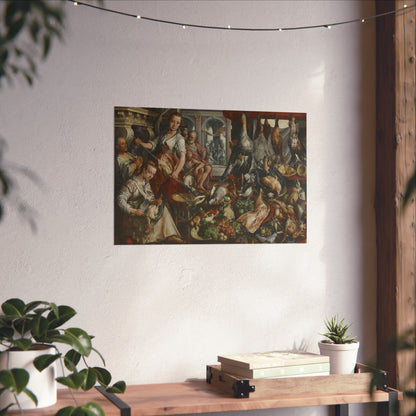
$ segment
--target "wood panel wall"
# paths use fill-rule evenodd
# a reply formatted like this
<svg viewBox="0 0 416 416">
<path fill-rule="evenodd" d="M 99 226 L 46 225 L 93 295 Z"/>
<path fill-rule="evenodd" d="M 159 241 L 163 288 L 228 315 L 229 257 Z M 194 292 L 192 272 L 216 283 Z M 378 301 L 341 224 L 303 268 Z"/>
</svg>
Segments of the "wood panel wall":
<svg viewBox="0 0 416 416">
<path fill-rule="evenodd" d="M 407 10 L 386 16 L 377 19 L 376 42 L 377 84 L 376 193 L 375 200 L 377 239 L 377 266 L 378 278 L 377 301 L 377 346 L 380 365 L 389 372 L 389 384 L 400 389 L 415 388 L 415 377 L 408 378 L 409 373 L 415 366 L 415 351 L 406 353 L 392 353 L 388 351 L 388 342 L 416 325 L 415 286 L 416 274 L 416 216 L 415 197 L 403 208 L 402 199 L 409 179 L 416 168 L 415 113 L 415 32 L 416 9 L 410 6 L 415 6 L 415 0 L 408 1 L 398 0 L 392 1 L 376 0 L 376 14 L 404 8 L 407 3 Z M 415 403 L 407 402 L 402 405 L 403 414 L 409 414 Z"/>
</svg>

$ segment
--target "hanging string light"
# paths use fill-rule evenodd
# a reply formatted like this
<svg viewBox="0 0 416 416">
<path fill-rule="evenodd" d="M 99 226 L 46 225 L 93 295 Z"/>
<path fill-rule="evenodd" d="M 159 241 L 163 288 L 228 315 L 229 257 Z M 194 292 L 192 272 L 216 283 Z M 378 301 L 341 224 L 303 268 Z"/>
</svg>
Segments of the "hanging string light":
<svg viewBox="0 0 416 416">
<path fill-rule="evenodd" d="M 370 20 L 376 19 L 383 16 L 409 11 L 411 9 L 416 7 L 416 4 L 409 6 L 406 3 L 402 8 L 374 15 L 355 19 L 331 23 L 313 25 L 289 27 L 261 28 L 231 27 L 230 25 L 226 26 L 216 26 L 193 24 L 189 23 L 172 21 L 148 17 L 143 16 L 120 11 L 99 6 L 87 3 L 81 1 L 67 0 L 77 6 L 84 6 L 105 12 L 112 13 L 141 20 L 144 20 L 159 23 L 179 26 L 184 29 L 188 28 L 194 28 L 214 30 L 243 31 L 259 32 L 288 31 L 323 28 L 330 29 L 333 27 L 343 25 L 355 23 L 359 22 L 364 23 Z"/>
</svg>

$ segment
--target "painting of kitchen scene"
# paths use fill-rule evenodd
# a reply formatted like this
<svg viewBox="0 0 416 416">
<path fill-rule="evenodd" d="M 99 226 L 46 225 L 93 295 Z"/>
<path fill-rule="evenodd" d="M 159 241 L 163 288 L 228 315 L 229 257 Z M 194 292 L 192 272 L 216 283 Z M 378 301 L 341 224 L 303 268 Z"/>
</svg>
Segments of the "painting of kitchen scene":
<svg viewBox="0 0 416 416">
<path fill-rule="evenodd" d="M 307 235 L 307 211 L 306 114 L 285 112 L 201 110 L 165 108 L 115 107 L 115 128 L 114 241 L 116 245 L 133 244 L 230 244 L 305 243 Z"/>
</svg>

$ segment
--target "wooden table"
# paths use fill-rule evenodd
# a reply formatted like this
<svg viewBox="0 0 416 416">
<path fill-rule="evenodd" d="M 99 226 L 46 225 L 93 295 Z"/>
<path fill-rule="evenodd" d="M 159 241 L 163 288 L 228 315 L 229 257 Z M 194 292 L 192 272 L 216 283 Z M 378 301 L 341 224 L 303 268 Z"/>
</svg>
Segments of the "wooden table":
<svg viewBox="0 0 416 416">
<path fill-rule="evenodd" d="M 103 396 L 98 390 L 94 389 L 88 392 L 76 394 L 80 404 L 91 401 L 95 401 L 102 406 L 107 416 L 144 416 L 193 414 L 217 412 L 246 411 L 251 410 L 334 405 L 338 416 L 348 416 L 349 404 L 376 402 L 383 403 L 384 414 L 392 416 L 396 414 L 394 408 L 397 400 L 402 398 L 401 392 L 391 389 L 385 391 L 377 390 L 372 397 L 365 391 L 360 393 L 334 394 L 322 394 L 279 395 L 278 392 L 269 397 L 234 398 L 202 380 L 194 380 L 181 383 L 153 384 L 128 386 L 124 394 Z M 59 390 L 58 395 L 58 401 L 56 405 L 47 408 L 24 412 L 27 416 L 38 415 L 53 416 L 58 409 L 71 404 L 68 390 Z M 113 404 L 110 400 L 114 400 Z"/>
</svg>

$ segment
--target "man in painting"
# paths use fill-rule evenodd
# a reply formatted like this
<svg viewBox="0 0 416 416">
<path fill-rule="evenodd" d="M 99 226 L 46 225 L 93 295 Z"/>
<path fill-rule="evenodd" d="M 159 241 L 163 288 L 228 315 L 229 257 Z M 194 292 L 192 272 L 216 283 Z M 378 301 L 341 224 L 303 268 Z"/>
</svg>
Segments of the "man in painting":
<svg viewBox="0 0 416 416">
<path fill-rule="evenodd" d="M 122 185 L 133 175 L 133 173 L 137 170 L 142 166 L 143 159 L 142 158 L 132 154 L 127 151 L 128 146 L 125 137 L 118 137 L 116 140 L 116 152 L 117 170 L 120 176 L 119 180 Z"/>
<path fill-rule="evenodd" d="M 144 163 L 147 161 L 149 156 L 149 151 L 152 147 L 150 143 L 149 144 L 150 138 L 149 132 L 146 127 L 142 126 L 134 125 L 133 124 L 132 129 L 134 133 L 134 138 L 131 143 L 129 147 L 129 151 L 134 155 L 142 157 Z"/>
<path fill-rule="evenodd" d="M 185 140 L 186 141 L 188 140 L 189 132 L 188 128 L 186 127 L 182 127 L 181 129 L 181 133 Z"/>
<path fill-rule="evenodd" d="M 187 152 L 191 152 L 193 159 L 197 161 L 202 165 L 200 169 L 194 171 L 195 177 L 196 187 L 199 191 L 204 192 L 210 188 L 212 177 L 212 166 L 208 161 L 208 157 L 206 148 L 202 146 L 198 140 L 196 131 L 191 131 L 187 140 L 186 145 Z"/>
<path fill-rule="evenodd" d="M 123 214 L 121 225 L 125 239 L 131 238 L 133 242 L 144 243 L 152 243 L 165 241 L 172 243 L 181 243 L 183 242 L 171 215 L 166 207 L 162 203 L 161 199 L 156 199 L 150 185 L 150 181 L 155 175 L 157 171 L 156 164 L 152 161 L 148 161 L 143 166 L 140 172 L 134 175 L 122 188 L 117 198 L 117 203 Z"/>
</svg>

